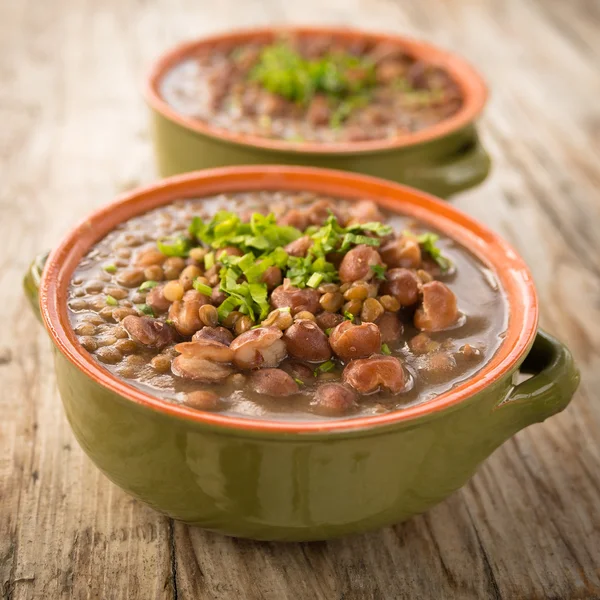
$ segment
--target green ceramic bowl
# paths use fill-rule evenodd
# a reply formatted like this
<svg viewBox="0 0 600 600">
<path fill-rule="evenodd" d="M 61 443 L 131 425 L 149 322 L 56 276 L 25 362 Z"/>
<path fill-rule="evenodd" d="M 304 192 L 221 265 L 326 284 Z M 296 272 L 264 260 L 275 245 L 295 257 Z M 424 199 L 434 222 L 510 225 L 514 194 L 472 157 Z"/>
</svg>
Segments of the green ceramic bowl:
<svg viewBox="0 0 600 600">
<path fill-rule="evenodd" d="M 318 540 L 372 529 L 398 522 L 430 508 L 466 483 L 481 462 L 500 444 L 521 429 L 557 413 L 567 405 L 580 380 L 569 351 L 560 342 L 537 329 L 537 299 L 531 277 L 521 258 L 501 239 L 463 213 L 421 192 L 377 179 L 328 170 L 288 167 L 221 168 L 172 178 L 128 194 L 96 212 L 69 232 L 43 265 L 44 259 L 35 260 L 25 279 L 25 289 L 53 341 L 56 376 L 68 420 L 79 443 L 92 460 L 112 481 L 140 500 L 175 519 L 230 535 L 269 540 Z M 312 190 L 350 198 L 371 198 L 384 207 L 414 217 L 454 238 L 478 256 L 495 274 L 506 293 L 510 310 L 508 332 L 495 357 L 475 377 L 426 403 L 382 415 L 306 422 L 262 420 L 203 412 L 158 399 L 112 376 L 80 346 L 67 318 L 67 287 L 77 263 L 93 244 L 126 219 L 179 198 L 258 189 Z M 514 377 L 521 370 L 534 375 L 518 385 Z"/>
<path fill-rule="evenodd" d="M 161 82 L 166 73 L 176 65 L 202 48 L 231 47 L 253 40 L 270 41 L 284 30 L 270 28 L 241 31 L 215 36 L 179 46 L 163 55 L 155 64 L 147 80 L 145 95 L 151 109 L 154 146 L 160 174 L 166 176 L 206 168 L 245 164 L 286 164 L 341 169 L 380 177 L 415 187 L 444 198 L 478 184 L 486 178 L 490 168 L 490 159 L 481 144 L 474 124 L 483 109 L 487 96 L 486 87 L 478 73 L 462 59 L 426 43 L 392 35 L 337 28 L 294 27 L 284 29 L 299 35 L 330 35 L 335 38 L 355 41 L 366 36 L 373 40 L 399 45 L 413 55 L 446 69 L 460 85 L 464 100 L 462 109 L 451 117 L 427 129 L 390 140 L 345 143 L 295 143 L 236 133 L 179 114 L 161 98 Z"/>
</svg>

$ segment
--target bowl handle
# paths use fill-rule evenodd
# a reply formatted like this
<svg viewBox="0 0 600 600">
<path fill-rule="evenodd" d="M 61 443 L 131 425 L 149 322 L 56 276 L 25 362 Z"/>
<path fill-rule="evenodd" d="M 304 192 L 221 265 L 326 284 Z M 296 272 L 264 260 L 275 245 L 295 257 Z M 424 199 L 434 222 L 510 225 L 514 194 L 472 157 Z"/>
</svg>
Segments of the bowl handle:
<svg viewBox="0 0 600 600">
<path fill-rule="evenodd" d="M 532 346 L 520 368 L 520 372 L 532 374 L 532 377 L 513 387 L 505 400 L 498 405 L 495 411 L 511 421 L 517 431 L 531 424 L 540 422 L 566 408 L 579 384 L 580 378 L 579 371 L 568 348 L 555 338 L 543 331 L 539 330 Z"/>
<path fill-rule="evenodd" d="M 35 315 L 40 322 L 42 321 L 39 303 L 39 289 L 42 273 L 49 254 L 49 252 L 45 252 L 35 257 L 35 258 L 30 265 L 23 279 L 23 285 L 25 294 L 33 310 Z"/>
</svg>

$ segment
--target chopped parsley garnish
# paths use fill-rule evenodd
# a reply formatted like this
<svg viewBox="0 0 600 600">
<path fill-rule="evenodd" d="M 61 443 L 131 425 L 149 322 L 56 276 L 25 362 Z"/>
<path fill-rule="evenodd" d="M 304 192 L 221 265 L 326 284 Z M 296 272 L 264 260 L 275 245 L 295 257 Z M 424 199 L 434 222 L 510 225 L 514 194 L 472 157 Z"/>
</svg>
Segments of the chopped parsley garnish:
<svg viewBox="0 0 600 600">
<path fill-rule="evenodd" d="M 333 328 L 328 328 L 324 330 L 326 331 L 325 332 L 327 336 L 329 336 L 333 330 Z"/>
<path fill-rule="evenodd" d="M 179 236 L 175 236 L 159 238 L 157 242 L 157 246 L 160 252 L 165 255 L 171 257 L 187 257 L 192 244 L 189 239 L 181 235 Z"/>
<path fill-rule="evenodd" d="M 152 280 L 147 280 L 140 285 L 139 290 L 140 291 L 145 291 L 153 288 L 157 286 L 159 282 Z"/>
<path fill-rule="evenodd" d="M 321 226 L 312 225 L 303 231 L 291 226 L 278 224 L 274 214 L 253 213 L 249 222 L 243 222 L 239 215 L 234 212 L 222 210 L 206 221 L 198 216 L 193 218 L 185 235 L 176 235 L 159 239 L 157 243 L 159 250 L 167 256 L 186 257 L 197 248 L 206 252 L 203 257 L 205 271 L 218 267 L 219 291 L 225 295 L 225 299 L 217 309 L 221 322 L 234 310 L 248 316 L 256 323 L 262 322 L 271 311 L 267 285 L 263 280 L 268 269 L 278 268 L 291 285 L 301 289 L 306 287 L 315 289 L 325 283 L 335 283 L 339 281 L 338 271 L 331 257 L 336 254 L 343 254 L 358 245 L 380 246 L 382 237 L 388 236 L 392 231 L 391 226 L 376 222 L 361 223 L 343 227 L 332 212 Z M 311 242 L 305 256 L 289 256 L 284 247 L 303 236 L 309 237 Z M 194 289 L 207 296 L 212 296 L 213 287 L 196 280 L 193 284 Z M 385 268 L 376 265 L 372 267 L 377 279 L 384 279 Z M 157 282 L 147 281 L 140 286 L 141 291 L 154 287 Z M 347 311 L 344 316 L 353 321 L 355 317 Z"/>
<path fill-rule="evenodd" d="M 138 311 L 142 314 L 146 316 L 154 317 L 155 316 L 152 307 L 147 304 L 137 304 L 136 307 Z"/>
<path fill-rule="evenodd" d="M 108 265 L 104 265 L 103 269 L 108 273 L 113 274 L 117 271 L 117 267 L 113 264 L 106 264 Z"/>
<path fill-rule="evenodd" d="M 380 281 L 382 281 L 386 279 L 386 266 L 382 265 L 379 265 L 375 264 L 370 267 L 374 274 L 376 279 Z"/>
<path fill-rule="evenodd" d="M 443 255 L 441 249 L 435 245 L 439 238 L 437 234 L 430 232 L 425 233 L 417 236 L 417 240 L 423 251 L 430 255 L 433 260 L 438 264 L 442 271 L 448 271 L 452 265 L 451 261 Z"/>
<path fill-rule="evenodd" d="M 384 343 L 381 346 L 381 352 L 385 355 L 391 355 L 392 353 L 388 345 Z"/>
<path fill-rule="evenodd" d="M 355 315 L 348 311 L 344 311 L 343 314 L 344 318 L 350 321 L 354 321 Z"/>
<path fill-rule="evenodd" d="M 376 84 L 374 64 L 367 59 L 355 56 L 348 53 L 330 53 L 318 58 L 305 58 L 286 42 L 275 42 L 263 48 L 257 63 L 250 73 L 250 79 L 259 82 L 264 88 L 293 102 L 307 105 L 316 94 L 324 94 L 331 99 L 342 100 L 353 99 Z M 340 115 L 339 120 L 348 115 Z"/>
<path fill-rule="evenodd" d="M 294 378 L 294 381 L 300 386 L 304 386 L 305 384 L 305 382 L 298 378 Z"/>
<path fill-rule="evenodd" d="M 194 289 L 196 290 L 205 296 L 210 297 L 211 297 L 213 291 L 211 287 L 208 285 L 204 283 L 197 280 L 194 280 L 192 286 L 193 284 Z"/>
<path fill-rule="evenodd" d="M 111 306 L 117 306 L 118 304 L 118 303 L 117 299 L 110 295 L 106 295 L 106 303 Z"/>
<path fill-rule="evenodd" d="M 335 369 L 335 364 L 332 360 L 328 360 L 317 367 L 314 371 L 314 376 L 317 377 L 320 373 L 324 373 L 329 372 Z"/>
</svg>

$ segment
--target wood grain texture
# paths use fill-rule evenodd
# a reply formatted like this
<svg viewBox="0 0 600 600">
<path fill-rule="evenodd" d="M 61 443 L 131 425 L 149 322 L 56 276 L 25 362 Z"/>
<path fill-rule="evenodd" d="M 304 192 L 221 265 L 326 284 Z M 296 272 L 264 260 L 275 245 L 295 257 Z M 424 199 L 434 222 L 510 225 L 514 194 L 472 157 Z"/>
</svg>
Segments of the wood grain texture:
<svg viewBox="0 0 600 600">
<path fill-rule="evenodd" d="M 595 0 L 423 0 L 414 3 L 389 0 L 305 0 L 296 4 L 279 0 L 104 0 L 3 1 L 0 5 L 0 239 L 0 283 L 8 321 L 0 332 L 0 587 L 1 600 L 42 599 L 265 599 L 270 600 L 341 599 L 600 599 L 600 141 L 600 4 Z M 560 416 L 519 433 L 492 456 L 465 488 L 425 515 L 383 531 L 328 543 L 270 544 L 234 540 L 171 522 L 126 496 L 95 469 L 73 440 L 55 388 L 48 340 L 25 306 L 19 280 L 33 254 L 52 246 L 75 221 L 122 190 L 154 178 L 145 111 L 139 92 L 144 72 L 157 54 L 177 41 L 230 27 L 289 22 L 345 24 L 421 36 L 463 54 L 485 73 L 493 95 L 482 124 L 483 140 L 494 157 L 495 171 L 483 186 L 456 199 L 456 204 L 508 237 L 532 267 L 542 302 L 542 325 L 571 346 L 582 370 L 582 386 L 572 406 Z"/>
</svg>

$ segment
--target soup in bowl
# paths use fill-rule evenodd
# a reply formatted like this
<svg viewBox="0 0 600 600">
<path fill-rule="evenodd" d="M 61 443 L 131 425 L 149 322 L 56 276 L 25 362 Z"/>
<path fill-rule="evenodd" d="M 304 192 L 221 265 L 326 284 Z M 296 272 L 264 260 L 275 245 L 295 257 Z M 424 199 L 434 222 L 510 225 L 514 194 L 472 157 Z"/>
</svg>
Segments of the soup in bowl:
<svg viewBox="0 0 600 600">
<path fill-rule="evenodd" d="M 537 301 L 531 278 L 521 259 L 499 238 L 463 214 L 422 193 L 374 179 L 325 170 L 276 167 L 251 167 L 214 170 L 171 179 L 132 193 L 98 211 L 70 233 L 49 258 L 41 276 L 38 262 L 25 280 L 33 298 L 39 285 L 41 315 L 55 345 L 57 376 L 65 408 L 76 437 L 95 463 L 118 485 L 172 517 L 230 534 L 263 539 L 322 539 L 397 522 L 438 502 L 465 482 L 483 458 L 518 429 L 556 413 L 568 403 L 579 379 L 569 353 L 558 341 L 537 330 Z M 513 377 L 520 367 L 534 376 L 517 385 Z"/>
<path fill-rule="evenodd" d="M 398 36 L 339 28 L 290 27 L 231 32 L 180 45 L 162 55 L 152 69 L 146 85 L 146 99 L 152 110 L 155 148 L 161 174 L 170 175 L 201 168 L 238 164 L 282 163 L 338 168 L 379 176 L 425 189 L 444 197 L 477 184 L 487 176 L 490 162 L 478 139 L 474 124 L 484 107 L 487 93 L 481 77 L 462 59 L 426 43 Z"/>
</svg>

